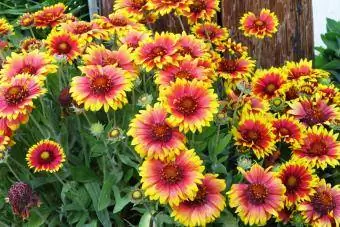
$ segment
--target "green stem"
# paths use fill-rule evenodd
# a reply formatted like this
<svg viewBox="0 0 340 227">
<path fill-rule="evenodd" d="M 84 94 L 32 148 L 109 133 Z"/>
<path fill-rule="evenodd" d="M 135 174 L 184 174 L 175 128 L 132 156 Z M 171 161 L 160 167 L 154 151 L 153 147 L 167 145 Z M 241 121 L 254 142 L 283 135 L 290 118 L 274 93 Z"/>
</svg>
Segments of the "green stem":
<svg viewBox="0 0 340 227">
<path fill-rule="evenodd" d="M 63 186 L 65 185 L 64 181 L 57 175 L 59 174 L 53 173 L 54 175 Z"/>
<path fill-rule="evenodd" d="M 18 166 L 24 171 L 28 173 L 31 177 L 32 178 L 34 178 L 34 175 L 28 170 L 26 170 L 28 169 L 16 160 L 10 156 L 8 158 Z"/>
<path fill-rule="evenodd" d="M 30 119 L 31 117 L 32 121 L 38 129 L 40 132 L 42 136 L 46 136 L 46 132 L 42 129 L 40 125 L 35 118 L 33 114 L 31 116 L 30 114 Z M 48 136 L 49 138 L 50 136 L 49 132 L 48 134 L 47 132 Z"/>
<path fill-rule="evenodd" d="M 144 92 L 147 93 L 147 89 L 146 78 L 146 74 L 144 71 L 143 75 L 142 79 L 143 77 L 143 84 Z"/>
<path fill-rule="evenodd" d="M 116 111 L 114 111 L 113 114 L 113 119 L 114 127 L 116 127 Z"/>
<path fill-rule="evenodd" d="M 17 181 L 22 181 L 20 179 L 14 171 L 10 165 L 6 160 L 5 162 L 6 164 L 12 174 L 13 174 Z"/>
<path fill-rule="evenodd" d="M 31 27 L 29 29 L 30 33 L 33 38 L 36 38 L 34 33 Z"/>
<path fill-rule="evenodd" d="M 86 113 L 86 111 L 83 112 L 85 118 L 86 118 L 87 121 L 90 127 L 91 123 L 91 122 L 88 117 Z"/>
</svg>

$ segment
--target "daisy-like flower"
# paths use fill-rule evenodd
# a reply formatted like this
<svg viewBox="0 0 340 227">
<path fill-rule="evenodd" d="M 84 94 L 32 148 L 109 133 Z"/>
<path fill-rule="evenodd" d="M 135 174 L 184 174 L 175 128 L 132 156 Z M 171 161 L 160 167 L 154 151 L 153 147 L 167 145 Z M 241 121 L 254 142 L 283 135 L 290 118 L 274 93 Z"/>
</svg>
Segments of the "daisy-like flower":
<svg viewBox="0 0 340 227">
<path fill-rule="evenodd" d="M 330 104 L 335 104 L 340 105 L 340 103 L 336 101 L 340 101 L 340 93 L 338 88 L 333 85 L 335 84 L 328 85 L 318 84 L 317 91 L 318 89 L 318 94 L 320 94 L 321 98 L 325 99 Z"/>
<path fill-rule="evenodd" d="M 198 185 L 198 191 L 193 199 L 190 199 L 180 202 L 179 205 L 172 206 L 172 211 L 171 216 L 177 221 L 186 226 L 204 226 L 209 223 L 213 222 L 215 219 L 219 217 L 221 212 L 226 207 L 225 198 L 221 193 L 226 187 L 225 181 L 221 179 L 218 179 L 216 174 L 206 174 L 203 179 L 201 184 Z"/>
<path fill-rule="evenodd" d="M 207 57 L 207 46 L 204 42 L 203 40 L 199 39 L 192 35 L 187 35 L 187 34 L 183 32 L 180 38 L 178 39 L 177 44 L 177 52 L 180 56 L 179 55 L 179 59 L 188 57 L 188 56 L 194 59 L 197 58 L 202 58 Z"/>
<path fill-rule="evenodd" d="M 285 186 L 286 190 L 285 197 L 286 195 L 286 205 L 289 207 L 302 201 L 308 200 L 310 195 L 313 193 L 313 188 L 316 184 L 317 177 L 315 175 L 313 169 L 306 164 L 301 163 L 299 162 L 291 161 L 285 163 L 281 165 L 277 175 Z"/>
<path fill-rule="evenodd" d="M 42 48 L 44 45 L 42 41 L 34 38 L 28 38 L 21 41 L 20 46 L 20 50 L 21 48 L 22 52 L 30 52 L 34 50 L 38 50 Z"/>
<path fill-rule="evenodd" d="M 215 115 L 218 111 L 218 101 L 217 96 L 214 92 L 214 90 L 210 88 L 210 84 L 195 79 L 192 81 L 188 81 L 184 79 L 178 79 L 174 82 L 171 82 L 169 86 L 164 89 L 160 90 L 160 97 L 159 99 L 170 114 L 169 121 L 173 124 L 179 126 L 180 131 L 186 133 L 190 130 L 193 134 L 197 130 L 202 133 L 202 127 L 209 126 L 211 121 L 213 121 Z"/>
<path fill-rule="evenodd" d="M 340 155 L 340 145 L 337 139 L 339 134 L 334 134 L 333 131 L 327 131 L 327 129 L 322 126 L 313 126 L 312 128 L 308 128 L 304 134 L 304 138 L 302 140 L 300 144 L 295 144 L 293 148 L 292 159 L 297 160 L 303 160 L 308 163 L 312 167 L 324 169 L 328 166 L 334 167 L 339 165 Z"/>
<path fill-rule="evenodd" d="M 276 135 L 276 141 L 281 141 L 281 140 L 287 143 L 293 143 L 298 142 L 301 140 L 303 133 L 305 129 L 304 125 L 302 125 L 299 121 L 292 117 L 285 115 L 283 115 L 272 121 L 273 130 L 273 134 Z"/>
<path fill-rule="evenodd" d="M 229 204 L 231 208 L 236 207 L 236 212 L 245 224 L 263 226 L 272 216 L 278 216 L 278 211 L 284 208 L 285 193 L 286 189 L 279 179 L 275 177 L 274 173 L 269 171 L 270 168 L 264 169 L 256 163 L 250 170 L 246 172 L 242 169 L 239 169 L 243 175 L 247 182 L 240 184 L 233 184 L 229 192 L 227 193 L 229 197 Z"/>
<path fill-rule="evenodd" d="M 149 9 L 148 1 L 146 0 L 116 0 L 114 6 L 115 11 L 121 11 L 121 10 L 125 11 L 131 15 L 134 15 L 142 18 L 144 15 L 144 11 Z"/>
<path fill-rule="evenodd" d="M 245 56 L 246 56 L 249 54 L 247 53 L 248 47 L 241 43 L 238 43 L 233 40 L 230 38 L 229 38 L 224 42 L 220 44 L 220 45 L 216 47 L 217 50 L 223 52 L 227 52 L 232 55 Z"/>
<path fill-rule="evenodd" d="M 235 144 L 240 146 L 244 148 L 248 148 L 253 151 L 257 158 L 263 158 L 268 155 L 272 154 L 275 149 L 275 136 L 273 133 L 273 129 L 271 123 L 272 117 L 267 115 L 261 114 L 250 114 L 244 113 L 241 118 L 239 123 L 237 127 L 233 127 L 232 132 L 235 140 Z"/>
<path fill-rule="evenodd" d="M 29 27 L 33 25 L 34 23 L 34 15 L 29 13 L 26 13 L 21 16 L 20 17 L 18 21 L 19 24 L 23 27 Z"/>
<path fill-rule="evenodd" d="M 65 160 L 65 156 L 63 148 L 57 143 L 53 141 L 49 140 L 41 140 L 36 144 L 31 147 L 30 148 L 27 153 L 26 156 L 27 163 L 29 167 L 30 168 L 34 169 L 34 172 L 46 171 L 49 172 L 57 172 L 62 167 L 63 163 Z"/>
<path fill-rule="evenodd" d="M 270 99 L 279 95 L 280 90 L 286 82 L 287 80 L 286 74 L 282 72 L 282 70 L 276 68 L 272 68 L 268 70 L 257 70 L 252 81 L 253 93 L 258 96 L 265 99 Z"/>
<path fill-rule="evenodd" d="M 199 190 L 197 184 L 201 183 L 203 178 L 203 173 L 204 168 L 202 160 L 195 154 L 194 150 L 182 150 L 175 158 L 163 161 L 150 157 L 145 160 L 140 168 L 140 173 L 142 185 L 142 189 L 145 191 L 145 195 L 148 196 L 152 200 L 158 200 L 162 204 L 168 203 L 171 205 L 177 205 L 182 201 L 188 199 L 194 199 Z"/>
<path fill-rule="evenodd" d="M 44 94 L 46 91 L 46 89 L 42 87 L 42 82 L 35 78 L 34 78 L 27 74 L 20 74 L 8 81 L 1 84 L 0 87 L 0 116 L 11 120 L 18 118 L 20 114 L 26 114 L 30 112 L 34 106 L 33 104 L 33 100 Z"/>
<path fill-rule="evenodd" d="M 54 63 L 54 59 L 47 54 L 43 52 L 39 52 L 37 49 L 33 51 L 20 54 L 12 53 L 11 57 L 8 57 L 6 63 L 1 71 L 7 80 L 8 79 L 12 78 L 19 74 L 23 74 L 24 73 L 29 74 L 38 78 L 44 80 L 48 74 L 53 73 L 57 71 L 57 67 Z"/>
<path fill-rule="evenodd" d="M 277 32 L 277 28 L 279 24 L 278 21 L 277 17 L 274 13 L 267 9 L 262 9 L 259 16 L 256 16 L 254 13 L 250 12 L 244 14 L 240 21 L 240 25 L 239 29 L 243 31 L 245 36 L 254 36 L 260 39 L 262 39 L 267 36 L 271 38 L 273 34 Z"/>
<path fill-rule="evenodd" d="M 13 26 L 9 24 L 7 20 L 4 18 L 0 18 L 0 38 L 4 36 L 8 35 L 13 32 Z"/>
<path fill-rule="evenodd" d="M 143 66 L 148 72 L 155 68 L 162 69 L 164 65 L 171 64 L 176 64 L 177 57 L 176 50 L 176 46 L 178 38 L 175 34 L 169 33 L 156 33 L 154 39 L 148 39 L 142 42 L 139 47 L 135 51 L 135 57 L 136 63 Z"/>
<path fill-rule="evenodd" d="M 340 224 L 340 190 L 339 185 L 332 187 L 329 183 L 328 185 L 324 179 L 321 179 L 315 189 L 315 193 L 309 198 L 311 200 L 300 203 L 297 207 L 298 210 L 301 211 L 304 218 L 306 222 L 310 224 L 313 227 L 326 226 L 324 227 L 339 226 Z"/>
<path fill-rule="evenodd" d="M 131 50 L 125 44 L 118 49 L 119 50 L 113 51 L 107 49 L 103 46 L 92 46 L 87 48 L 87 54 L 83 55 L 82 59 L 83 59 L 85 65 L 96 66 L 96 65 L 103 66 L 103 67 L 109 65 L 115 66 L 129 72 L 130 76 L 134 78 L 138 77 L 138 73 L 132 57 Z"/>
<path fill-rule="evenodd" d="M 52 27 L 52 28 L 59 24 L 65 15 L 66 7 L 63 3 L 59 3 L 52 6 L 42 8 L 44 9 L 34 13 L 34 25 L 38 28 L 43 28 Z"/>
<path fill-rule="evenodd" d="M 255 61 L 250 59 L 249 57 L 239 57 L 241 58 L 233 59 L 221 58 L 218 64 L 217 72 L 220 78 L 221 77 L 227 79 L 236 80 L 245 78 L 250 76 L 250 74 L 253 70 L 255 66 Z"/>
<path fill-rule="evenodd" d="M 73 34 L 77 36 L 81 39 L 88 41 L 86 42 L 90 42 L 94 39 L 98 39 L 107 40 L 109 39 L 107 31 L 106 31 L 102 29 L 96 24 L 91 22 L 81 21 L 74 21 L 72 22 L 66 23 L 62 23 L 59 29 L 60 30 Z"/>
<path fill-rule="evenodd" d="M 120 41 L 123 45 L 125 45 L 134 50 L 139 47 L 140 43 L 149 38 L 149 33 L 144 31 L 140 31 L 132 29 L 128 31 L 123 35 L 118 37 Z"/>
<path fill-rule="evenodd" d="M 198 59 L 193 60 L 189 58 L 182 61 L 180 61 L 178 66 L 174 65 L 169 65 L 165 66 L 162 70 L 157 72 L 156 74 L 155 83 L 161 86 L 166 86 L 170 85 L 170 82 L 174 82 L 177 78 L 185 79 L 189 81 L 195 79 L 207 82 L 210 82 L 209 79 L 206 74 L 207 74 L 205 68 L 198 66 Z"/>
<path fill-rule="evenodd" d="M 11 144 L 11 140 L 10 137 L 9 137 L 5 135 L 0 135 L 0 151 L 2 152 L 6 150 Z"/>
<path fill-rule="evenodd" d="M 201 19 L 205 21 L 209 21 L 216 15 L 216 11 L 219 11 L 219 1 L 215 0 L 193 0 L 189 5 L 189 9 L 191 10 L 183 12 L 183 14 L 187 17 L 189 24 L 195 24 L 197 23 L 199 19 Z"/>
<path fill-rule="evenodd" d="M 291 109 L 287 112 L 305 124 L 309 126 L 320 124 L 326 124 L 332 121 L 337 119 L 339 115 L 339 109 L 334 105 L 328 105 L 326 101 L 322 100 L 320 97 L 316 96 L 315 98 L 308 99 L 303 97 L 295 101 L 290 104 Z"/>
<path fill-rule="evenodd" d="M 290 80 L 294 80 L 303 79 L 309 77 L 312 73 L 313 70 L 312 65 L 312 61 L 308 61 L 307 59 L 302 59 L 298 62 L 286 62 L 285 67 L 284 65 L 284 70 L 286 70 L 288 75 L 288 79 Z"/>
<path fill-rule="evenodd" d="M 223 28 L 216 24 L 217 23 L 205 22 L 207 23 L 199 24 L 195 25 L 192 29 L 192 32 L 199 38 L 204 40 L 209 41 L 217 45 L 224 41 L 225 40 L 229 37 L 229 33 L 227 29 L 225 28 Z"/>
<path fill-rule="evenodd" d="M 31 113 L 32 109 L 32 107 L 27 107 L 26 114 L 19 114 L 17 118 L 15 119 L 9 119 L 5 117 L 0 117 L 0 135 L 5 135 L 10 137 L 14 134 L 12 133 L 17 130 L 20 126 L 20 125 L 25 124 L 28 122 L 29 118 L 29 114 Z"/>
<path fill-rule="evenodd" d="M 164 160 L 165 158 L 174 157 L 174 155 L 178 155 L 181 150 L 185 149 L 185 136 L 176 129 L 167 118 L 167 113 L 165 109 L 157 102 L 153 107 L 147 106 L 146 110 L 141 110 L 130 123 L 130 128 L 127 134 L 133 137 L 131 145 L 135 145 L 135 149 L 138 154 L 143 157 L 147 156 L 152 157 L 155 159 L 159 159 Z"/>
<path fill-rule="evenodd" d="M 84 40 L 78 38 L 74 35 L 70 33 L 68 33 L 64 31 L 59 31 L 61 32 L 51 32 L 48 37 L 46 41 L 49 52 L 52 56 L 63 57 L 65 57 L 70 64 L 74 59 L 75 59 L 82 53 L 82 49 L 84 45 Z"/>
<path fill-rule="evenodd" d="M 168 14 L 169 14 L 173 11 L 174 11 L 179 14 L 183 14 L 190 11 L 189 6 L 193 1 L 194 0 L 149 0 L 148 3 L 150 7 L 149 8 L 150 10 L 154 10 L 155 11 L 162 16 Z"/>
<path fill-rule="evenodd" d="M 98 66 L 91 66 L 79 67 L 81 71 L 86 75 L 82 76 L 73 77 L 72 79 L 70 91 L 72 98 L 76 101 L 78 105 L 84 104 L 85 110 L 98 111 L 103 107 L 106 113 L 111 108 L 115 110 L 122 108 L 124 104 L 128 103 L 126 95 L 126 91 L 130 91 L 132 87 L 132 83 L 129 74 L 123 70 L 110 65 L 104 67 Z"/>
<path fill-rule="evenodd" d="M 257 113 L 264 113 L 269 111 L 269 105 L 268 101 L 260 98 L 256 96 L 248 96 L 244 98 L 244 105 L 242 111 L 243 112 L 256 114 Z"/>
</svg>

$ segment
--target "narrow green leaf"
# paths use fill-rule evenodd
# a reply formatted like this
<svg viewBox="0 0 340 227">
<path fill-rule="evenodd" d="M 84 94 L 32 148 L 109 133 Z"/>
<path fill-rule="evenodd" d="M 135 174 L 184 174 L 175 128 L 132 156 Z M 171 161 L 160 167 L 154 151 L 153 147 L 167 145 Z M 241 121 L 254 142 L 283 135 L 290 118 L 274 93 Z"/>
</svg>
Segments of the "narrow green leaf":
<svg viewBox="0 0 340 227">
<path fill-rule="evenodd" d="M 111 199 L 110 195 L 111 193 L 111 189 L 115 179 L 111 177 L 107 178 L 109 179 L 104 180 L 103 186 L 99 196 L 98 203 L 98 210 L 100 211 L 106 208 L 110 205 Z"/>
<path fill-rule="evenodd" d="M 130 196 L 121 197 L 119 190 L 117 186 L 114 186 L 113 188 L 115 200 L 115 206 L 113 212 L 113 213 L 117 213 L 119 212 L 131 201 Z"/>
<path fill-rule="evenodd" d="M 74 180 L 80 182 L 92 182 L 97 180 L 98 178 L 94 172 L 90 169 L 84 166 L 75 166 L 77 167 L 72 167 L 70 168 L 71 174 Z"/>
<path fill-rule="evenodd" d="M 150 226 L 152 216 L 151 215 L 150 213 L 144 213 L 140 220 L 139 225 L 137 226 L 142 227 L 150 227 L 151 225 Z"/>
</svg>

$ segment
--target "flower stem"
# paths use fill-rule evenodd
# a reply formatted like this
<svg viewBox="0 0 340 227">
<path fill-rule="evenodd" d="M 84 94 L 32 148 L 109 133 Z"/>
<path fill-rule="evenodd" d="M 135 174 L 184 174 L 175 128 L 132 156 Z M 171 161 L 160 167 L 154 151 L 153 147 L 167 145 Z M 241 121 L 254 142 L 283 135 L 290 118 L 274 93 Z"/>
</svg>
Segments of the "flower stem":
<svg viewBox="0 0 340 227">
<path fill-rule="evenodd" d="M 182 31 L 186 32 L 184 31 L 186 31 L 184 25 L 182 21 L 181 16 L 178 15 L 177 17 L 180 23 L 180 25 L 182 29 Z"/>
<path fill-rule="evenodd" d="M 31 116 L 30 114 L 30 119 L 31 117 L 32 121 L 38 129 L 43 137 L 44 135 L 45 137 L 46 133 L 43 129 L 42 129 L 40 125 L 35 118 L 33 114 Z M 47 133 L 48 135 L 48 137 L 50 137 L 50 133 Z"/>
<path fill-rule="evenodd" d="M 6 160 L 5 162 L 6 164 L 12 174 L 13 174 L 17 181 L 22 181 L 20 179 L 14 171 L 10 165 Z"/>
</svg>

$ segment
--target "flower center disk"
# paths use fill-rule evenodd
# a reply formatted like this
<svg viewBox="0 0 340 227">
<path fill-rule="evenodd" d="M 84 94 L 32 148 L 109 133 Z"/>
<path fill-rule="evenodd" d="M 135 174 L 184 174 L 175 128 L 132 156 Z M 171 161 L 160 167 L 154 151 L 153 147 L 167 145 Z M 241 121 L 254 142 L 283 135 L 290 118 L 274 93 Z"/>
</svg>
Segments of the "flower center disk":
<svg viewBox="0 0 340 227">
<path fill-rule="evenodd" d="M 249 186 L 247 192 L 250 200 L 253 204 L 258 205 L 263 204 L 267 198 L 268 192 L 267 188 L 262 184 L 252 184 L 250 185 Z"/>
<path fill-rule="evenodd" d="M 180 100 L 175 103 L 177 111 L 183 114 L 184 115 L 189 116 L 195 113 L 198 107 L 198 103 L 197 100 L 192 97 L 188 96 L 181 98 Z"/>
<path fill-rule="evenodd" d="M 105 75 L 103 76 L 99 76 L 93 79 L 91 83 L 91 89 L 94 93 L 99 94 L 104 94 L 110 91 L 113 85 L 112 81 L 106 76 Z"/>
<path fill-rule="evenodd" d="M 174 164 L 170 163 L 172 164 L 166 164 L 168 165 L 164 166 L 161 172 L 161 176 L 163 180 L 171 184 L 174 184 L 178 182 L 182 177 L 182 172 L 178 165 Z"/>
<path fill-rule="evenodd" d="M 329 192 L 323 191 L 324 192 L 319 192 L 311 198 L 312 204 L 314 208 L 319 214 L 324 215 L 328 214 L 331 210 L 332 211 L 335 207 L 336 206 L 332 196 Z"/>
<path fill-rule="evenodd" d="M 8 104 L 10 104 L 14 105 L 20 103 L 29 95 L 28 90 L 23 87 L 24 86 L 17 85 L 15 86 L 13 86 L 8 89 L 4 96 Z"/>
<path fill-rule="evenodd" d="M 165 142 L 169 141 L 172 137 L 172 128 L 170 127 L 166 124 L 157 124 L 153 126 L 152 131 L 153 138 L 157 141 Z"/>
</svg>

